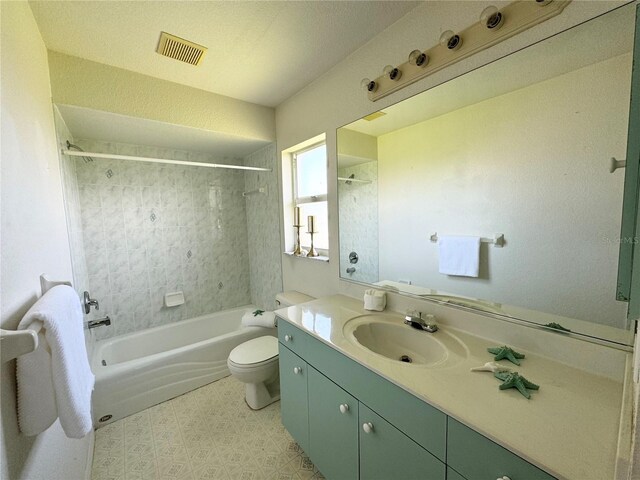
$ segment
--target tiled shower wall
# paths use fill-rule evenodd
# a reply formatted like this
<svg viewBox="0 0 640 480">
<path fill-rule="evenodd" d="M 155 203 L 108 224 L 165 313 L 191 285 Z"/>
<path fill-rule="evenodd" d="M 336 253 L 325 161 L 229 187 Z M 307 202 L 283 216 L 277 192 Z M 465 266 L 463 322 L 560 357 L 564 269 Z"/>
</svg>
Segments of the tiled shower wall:
<svg viewBox="0 0 640 480">
<path fill-rule="evenodd" d="M 245 177 L 245 191 L 252 192 L 260 188 L 265 188 L 265 193 L 249 193 L 245 198 L 246 202 L 250 271 L 251 299 L 254 304 L 266 310 L 272 310 L 276 308 L 275 301 L 275 295 L 282 291 L 281 247 L 279 217 L 279 207 L 276 156 L 276 146 L 272 144 L 250 155 L 245 158 L 245 165 L 270 168 L 272 172 L 246 172 Z"/>
<path fill-rule="evenodd" d="M 358 183 L 354 182 L 350 184 L 340 181 L 338 185 L 339 218 L 340 262 L 340 277 L 370 283 L 379 281 L 378 244 L 378 223 L 377 162 L 373 161 L 358 165 L 339 169 L 338 176 L 347 178 L 353 173 L 355 179 L 368 181 L 372 183 Z M 351 251 L 357 252 L 359 258 L 357 264 L 350 264 L 348 256 Z M 345 271 L 350 267 L 355 267 L 355 272 L 350 274 Z"/>
<path fill-rule="evenodd" d="M 100 315 L 107 314 L 112 318 L 112 327 L 95 329 L 97 338 L 103 338 L 143 329 L 246 304 L 251 302 L 246 210 L 244 197 L 245 180 L 243 171 L 101 159 L 86 162 L 81 158 L 75 159 L 88 273 L 92 296 L 100 300 Z M 201 153 L 123 144 L 77 140 L 77 144 L 87 151 L 204 162 L 221 162 L 217 158 Z M 163 307 L 164 294 L 178 290 L 185 292 L 186 305 L 171 308 Z"/>
</svg>

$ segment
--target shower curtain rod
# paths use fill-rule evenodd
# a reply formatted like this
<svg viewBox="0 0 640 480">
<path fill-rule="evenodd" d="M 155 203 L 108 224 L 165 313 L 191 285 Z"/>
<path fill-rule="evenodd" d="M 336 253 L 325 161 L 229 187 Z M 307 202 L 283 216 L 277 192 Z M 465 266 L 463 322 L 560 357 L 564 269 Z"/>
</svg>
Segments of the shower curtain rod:
<svg viewBox="0 0 640 480">
<path fill-rule="evenodd" d="M 262 171 L 271 172 L 272 168 L 267 168 L 235 165 L 185 161 L 161 159 L 157 158 L 122 155 L 69 150 L 62 149 L 61 151 L 63 155 L 86 157 L 105 158 L 143 162 L 169 164 L 215 168 L 255 171 Z"/>
</svg>

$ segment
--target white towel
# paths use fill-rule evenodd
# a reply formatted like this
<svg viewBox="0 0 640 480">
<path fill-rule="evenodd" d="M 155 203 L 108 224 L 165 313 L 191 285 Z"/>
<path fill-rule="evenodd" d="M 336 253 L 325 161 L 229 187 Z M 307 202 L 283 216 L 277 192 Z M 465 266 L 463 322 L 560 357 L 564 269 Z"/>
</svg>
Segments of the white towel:
<svg viewBox="0 0 640 480">
<path fill-rule="evenodd" d="M 478 277 L 479 273 L 480 241 L 480 237 L 464 236 L 440 236 L 438 241 L 439 249 L 439 272 L 443 274 L 450 275 L 473 277 Z"/>
<path fill-rule="evenodd" d="M 258 310 L 251 310 L 244 313 L 241 322 L 241 326 L 258 326 L 270 328 L 274 328 L 276 325 L 276 317 L 274 312 Z M 260 312 L 262 313 L 255 313 Z"/>
<path fill-rule="evenodd" d="M 33 328 L 34 322 L 42 322 L 42 328 L 39 333 L 39 344 L 34 352 L 18 357 L 17 364 L 18 404 L 18 414 L 20 430 L 26 435 L 36 435 L 44 431 L 59 417 L 62 428 L 68 438 L 82 438 L 92 430 L 91 397 L 95 379 L 89 365 L 85 343 L 82 311 L 77 294 L 70 286 L 60 285 L 50 289 L 32 306 L 20 322 L 18 330 Z"/>
</svg>

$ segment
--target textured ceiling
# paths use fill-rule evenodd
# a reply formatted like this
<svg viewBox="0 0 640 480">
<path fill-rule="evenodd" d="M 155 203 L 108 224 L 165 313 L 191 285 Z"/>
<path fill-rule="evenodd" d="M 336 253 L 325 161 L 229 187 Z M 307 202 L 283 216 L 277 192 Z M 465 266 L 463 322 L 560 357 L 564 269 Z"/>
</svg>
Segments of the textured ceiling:
<svg viewBox="0 0 640 480">
<path fill-rule="evenodd" d="M 47 48 L 52 50 L 266 106 L 276 106 L 314 80 L 420 3 L 409 1 L 139 1 L 48 1 L 29 2 Z M 209 49 L 201 65 L 196 67 L 161 56 L 155 50 L 161 30 L 205 46 Z"/>
</svg>

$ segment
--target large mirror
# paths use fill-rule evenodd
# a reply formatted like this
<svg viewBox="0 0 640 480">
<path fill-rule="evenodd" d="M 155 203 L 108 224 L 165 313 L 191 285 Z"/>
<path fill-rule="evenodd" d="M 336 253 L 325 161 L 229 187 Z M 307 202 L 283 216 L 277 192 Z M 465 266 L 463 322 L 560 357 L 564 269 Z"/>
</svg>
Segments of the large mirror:
<svg viewBox="0 0 640 480">
<path fill-rule="evenodd" d="M 625 169 L 610 172 L 610 158 L 625 159 L 626 152 L 635 20 L 635 5 L 625 6 L 338 129 L 338 186 L 341 278 L 500 316 L 513 318 L 627 345 L 633 340 L 627 324 L 627 304 L 616 300 L 617 272 Z M 470 259 L 477 264 L 477 276 L 440 274 L 451 248 L 456 249 L 456 236 L 480 238 L 479 259 Z"/>
</svg>

